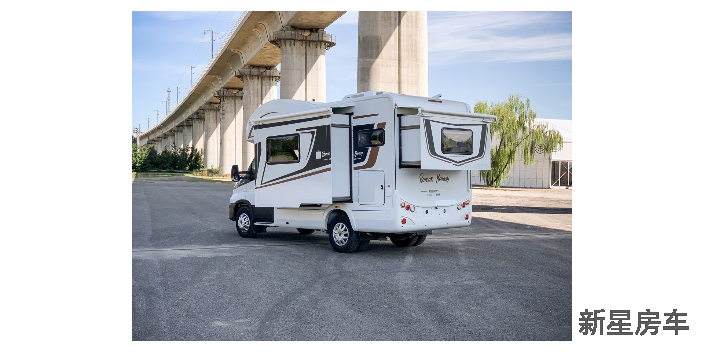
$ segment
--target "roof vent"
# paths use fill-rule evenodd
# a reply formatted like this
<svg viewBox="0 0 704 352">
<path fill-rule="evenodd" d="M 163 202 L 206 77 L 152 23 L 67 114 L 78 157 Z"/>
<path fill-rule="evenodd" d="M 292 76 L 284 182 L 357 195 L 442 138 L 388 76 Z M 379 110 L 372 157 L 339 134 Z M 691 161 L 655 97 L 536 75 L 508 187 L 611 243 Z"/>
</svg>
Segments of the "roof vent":
<svg viewBox="0 0 704 352">
<path fill-rule="evenodd" d="M 365 95 L 362 93 L 359 94 L 351 94 L 347 95 L 342 99 L 345 100 L 343 99 L 348 99 L 362 97 Z"/>
<path fill-rule="evenodd" d="M 368 96 L 374 96 L 383 94 L 387 94 L 390 92 L 380 91 L 366 91 L 368 92 L 364 92 L 353 94 L 348 95 L 343 98 L 343 100 L 346 99 L 363 97 Z"/>
</svg>

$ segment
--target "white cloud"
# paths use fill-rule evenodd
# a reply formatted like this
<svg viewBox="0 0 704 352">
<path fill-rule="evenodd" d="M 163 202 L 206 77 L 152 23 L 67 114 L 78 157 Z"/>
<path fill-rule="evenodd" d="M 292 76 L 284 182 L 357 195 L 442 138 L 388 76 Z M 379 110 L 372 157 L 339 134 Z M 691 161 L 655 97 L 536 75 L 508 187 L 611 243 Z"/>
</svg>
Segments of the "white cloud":
<svg viewBox="0 0 704 352">
<path fill-rule="evenodd" d="M 560 12 L 455 12 L 451 13 L 429 13 L 429 44 L 430 64 L 441 65 L 458 63 L 460 59 L 464 61 L 483 62 L 509 62 L 565 60 L 571 59 L 571 46 L 572 42 L 570 13 Z"/>
</svg>

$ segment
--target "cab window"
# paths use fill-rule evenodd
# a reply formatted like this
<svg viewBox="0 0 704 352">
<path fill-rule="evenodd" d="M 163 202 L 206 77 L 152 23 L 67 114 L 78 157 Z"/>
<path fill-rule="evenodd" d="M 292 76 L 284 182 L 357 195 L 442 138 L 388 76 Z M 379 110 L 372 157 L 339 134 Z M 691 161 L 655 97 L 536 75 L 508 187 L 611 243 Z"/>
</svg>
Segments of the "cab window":
<svg viewBox="0 0 704 352">
<path fill-rule="evenodd" d="M 300 156 L 300 143 L 298 134 L 294 135 L 290 135 L 270 137 L 266 139 L 266 163 L 269 164 L 294 163 L 298 163 Z"/>
</svg>

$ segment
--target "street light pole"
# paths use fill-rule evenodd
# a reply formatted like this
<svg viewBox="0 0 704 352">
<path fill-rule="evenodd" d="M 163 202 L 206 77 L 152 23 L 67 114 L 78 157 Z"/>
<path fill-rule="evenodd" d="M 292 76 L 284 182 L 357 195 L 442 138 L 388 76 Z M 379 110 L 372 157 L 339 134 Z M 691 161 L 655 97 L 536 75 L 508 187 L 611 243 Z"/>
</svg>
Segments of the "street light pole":
<svg viewBox="0 0 704 352">
<path fill-rule="evenodd" d="M 205 33 L 205 32 L 210 31 L 211 33 L 211 61 L 214 56 L 213 51 L 213 31 L 211 30 L 204 30 L 204 35 Z"/>
<path fill-rule="evenodd" d="M 191 70 L 191 88 L 193 84 L 192 82 L 193 70 L 193 68 L 195 68 L 194 66 L 190 66 Z"/>
</svg>

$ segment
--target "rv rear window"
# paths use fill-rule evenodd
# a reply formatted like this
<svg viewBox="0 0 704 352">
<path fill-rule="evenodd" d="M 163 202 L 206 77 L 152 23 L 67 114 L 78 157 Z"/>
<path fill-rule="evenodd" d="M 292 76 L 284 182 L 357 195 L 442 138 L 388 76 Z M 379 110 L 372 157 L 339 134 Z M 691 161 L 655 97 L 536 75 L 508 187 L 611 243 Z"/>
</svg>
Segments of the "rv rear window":
<svg viewBox="0 0 704 352">
<path fill-rule="evenodd" d="M 376 147 L 384 145 L 385 139 L 384 129 L 373 129 L 369 130 L 362 130 L 358 132 L 357 139 L 357 147 Z"/>
<path fill-rule="evenodd" d="M 447 128 L 441 128 L 441 152 L 444 154 L 450 154 L 471 155 L 473 152 L 473 135 L 472 130 L 468 130 Z"/>
<path fill-rule="evenodd" d="M 286 136 L 267 137 L 266 144 L 267 164 L 290 163 L 295 163 L 299 162 L 299 135 L 284 135 Z"/>
</svg>

